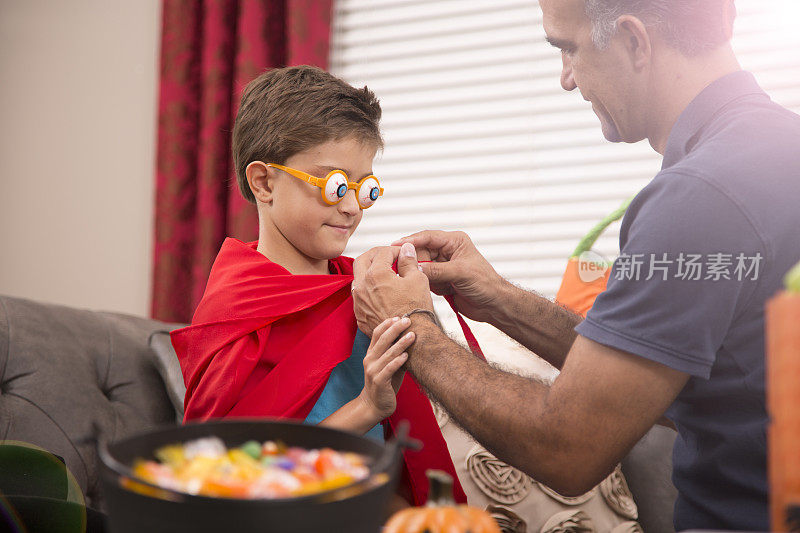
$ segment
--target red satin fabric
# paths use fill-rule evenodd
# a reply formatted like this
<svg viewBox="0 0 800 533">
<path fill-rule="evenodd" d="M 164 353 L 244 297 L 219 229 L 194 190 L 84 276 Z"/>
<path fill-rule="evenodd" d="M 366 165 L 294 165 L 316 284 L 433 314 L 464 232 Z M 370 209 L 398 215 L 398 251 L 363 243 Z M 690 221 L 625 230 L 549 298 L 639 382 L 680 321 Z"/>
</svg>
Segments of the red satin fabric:
<svg viewBox="0 0 800 533">
<path fill-rule="evenodd" d="M 224 417 L 277 417 L 304 420 L 319 398 L 333 368 L 350 356 L 357 328 L 350 289 L 353 278 L 351 258 L 340 257 L 330 261 L 332 275 L 293 275 L 282 267 L 269 261 L 255 249 L 257 243 L 246 243 L 230 238 L 225 240 L 213 266 L 206 290 L 190 326 L 173 332 L 172 341 L 179 358 L 187 389 L 185 400 L 185 421 Z M 390 435 L 402 419 L 411 422 L 410 436 L 424 442 L 423 450 L 404 452 L 404 472 L 415 506 L 427 502 L 428 483 L 424 472 L 429 468 L 447 471 L 454 479 L 456 501 L 466 501 L 429 401 L 408 372 L 398 393 L 398 407 L 387 422 Z"/>
</svg>

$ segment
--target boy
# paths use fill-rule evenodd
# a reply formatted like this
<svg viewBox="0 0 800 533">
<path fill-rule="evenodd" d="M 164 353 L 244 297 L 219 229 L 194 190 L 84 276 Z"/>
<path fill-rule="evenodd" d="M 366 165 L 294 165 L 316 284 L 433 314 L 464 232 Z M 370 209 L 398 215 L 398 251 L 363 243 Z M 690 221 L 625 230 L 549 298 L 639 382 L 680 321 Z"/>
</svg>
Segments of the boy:
<svg viewBox="0 0 800 533">
<path fill-rule="evenodd" d="M 379 423 L 387 418 L 387 433 L 403 418 L 411 421 L 411 434 L 425 443 L 421 452 L 404 452 L 404 475 L 408 501 L 419 506 L 427 498 L 426 468 L 442 469 L 457 477 L 429 403 L 412 378 L 401 370 L 414 335 L 401 335 L 411 322 L 407 319 L 386 321 L 377 328 L 371 341 L 357 330 L 351 297 L 352 259 L 340 256 L 366 210 L 384 193 L 371 170 L 376 151 L 383 146 L 378 123 L 382 109 L 370 89 L 356 89 L 318 68 L 303 66 L 267 71 L 247 86 L 236 118 L 233 135 L 233 155 L 238 184 L 244 197 L 257 206 L 259 217 L 259 240 L 248 244 L 231 238 L 225 241 L 211 271 L 208 285 L 190 326 L 171 334 L 186 382 L 185 420 L 232 416 L 271 416 L 295 418 L 383 438 Z M 457 499 L 465 501 L 462 490 L 457 486 Z"/>
</svg>

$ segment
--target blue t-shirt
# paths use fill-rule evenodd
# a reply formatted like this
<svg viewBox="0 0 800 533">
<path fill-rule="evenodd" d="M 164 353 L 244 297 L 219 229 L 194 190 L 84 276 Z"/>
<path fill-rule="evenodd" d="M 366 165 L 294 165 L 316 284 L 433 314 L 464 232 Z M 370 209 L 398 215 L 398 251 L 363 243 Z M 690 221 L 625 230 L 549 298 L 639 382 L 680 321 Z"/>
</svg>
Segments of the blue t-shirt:
<svg viewBox="0 0 800 533">
<path fill-rule="evenodd" d="M 597 342 L 637 355 L 691 375 L 690 380 L 666 413 L 679 430 L 673 453 L 673 481 L 679 492 L 674 515 L 675 529 L 731 529 L 768 530 L 766 463 L 766 426 L 764 352 L 764 303 L 782 288 L 782 277 L 800 258 L 800 117 L 772 102 L 748 72 L 738 72 L 719 79 L 704 90 L 683 112 L 670 133 L 662 170 L 633 201 L 623 221 L 620 236 L 621 255 L 614 264 L 607 290 L 599 296 L 587 317 L 575 331 Z"/>
<path fill-rule="evenodd" d="M 363 362 L 370 340 L 365 334 L 358 330 L 356 334 L 352 351 L 350 357 L 337 365 L 330 374 L 328 381 L 318 400 L 306 418 L 305 422 L 311 424 L 317 424 L 354 399 L 360 394 L 365 384 Z M 368 431 L 366 435 L 371 438 L 383 442 L 383 427 L 379 424 Z"/>
</svg>

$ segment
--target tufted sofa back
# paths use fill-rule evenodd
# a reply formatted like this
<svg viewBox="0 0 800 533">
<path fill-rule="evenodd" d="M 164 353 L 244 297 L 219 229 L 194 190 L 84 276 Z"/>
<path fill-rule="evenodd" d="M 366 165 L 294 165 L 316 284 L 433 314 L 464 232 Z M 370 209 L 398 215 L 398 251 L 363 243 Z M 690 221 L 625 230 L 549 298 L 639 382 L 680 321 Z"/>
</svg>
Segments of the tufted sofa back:
<svg viewBox="0 0 800 533">
<path fill-rule="evenodd" d="M 112 441 L 155 426 L 175 423 L 176 415 L 155 365 L 155 356 L 147 344 L 152 331 L 169 329 L 168 325 L 155 321 L 113 313 L 89 311 L 0 296 L 0 440 L 21 441 L 37 445 L 63 458 L 84 494 L 87 506 L 103 509 L 98 474 L 98 460 L 93 438 L 95 424 L 103 438 Z"/>
</svg>

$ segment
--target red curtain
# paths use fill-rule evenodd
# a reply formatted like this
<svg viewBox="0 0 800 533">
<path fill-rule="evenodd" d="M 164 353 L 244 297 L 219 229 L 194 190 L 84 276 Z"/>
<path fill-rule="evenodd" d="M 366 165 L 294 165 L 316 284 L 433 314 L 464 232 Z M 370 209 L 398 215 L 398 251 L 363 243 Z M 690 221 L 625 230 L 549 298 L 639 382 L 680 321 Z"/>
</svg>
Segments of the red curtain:
<svg viewBox="0 0 800 533">
<path fill-rule="evenodd" d="M 155 237 L 153 271 L 152 317 L 165 321 L 188 322 L 203 293 L 212 262 L 226 235 L 248 241 L 257 239 L 258 227 L 256 209 L 240 196 L 232 164 L 231 134 L 241 92 L 247 83 L 268 68 L 290 65 L 309 64 L 327 68 L 332 0 L 163 0 L 155 212 Z"/>
</svg>

